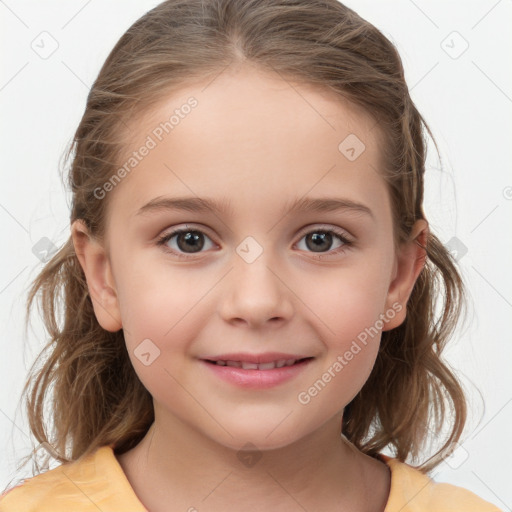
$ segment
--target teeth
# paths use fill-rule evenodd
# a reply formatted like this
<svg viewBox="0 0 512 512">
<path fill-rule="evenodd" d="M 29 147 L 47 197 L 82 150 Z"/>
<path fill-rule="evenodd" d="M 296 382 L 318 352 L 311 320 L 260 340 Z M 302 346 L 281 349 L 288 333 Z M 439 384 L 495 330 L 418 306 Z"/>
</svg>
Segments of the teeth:
<svg viewBox="0 0 512 512">
<path fill-rule="evenodd" d="M 236 367 L 244 369 L 255 370 L 270 370 L 276 368 L 280 368 L 284 366 L 290 366 L 294 365 L 297 360 L 293 359 L 286 360 L 282 359 L 282 360 L 259 364 L 255 363 L 236 361 L 225 361 L 219 360 L 215 361 L 215 364 L 222 366 Z"/>
<path fill-rule="evenodd" d="M 260 370 L 268 370 L 273 369 L 276 367 L 276 363 L 274 362 L 270 362 L 268 363 L 262 363 L 257 365 Z"/>
</svg>

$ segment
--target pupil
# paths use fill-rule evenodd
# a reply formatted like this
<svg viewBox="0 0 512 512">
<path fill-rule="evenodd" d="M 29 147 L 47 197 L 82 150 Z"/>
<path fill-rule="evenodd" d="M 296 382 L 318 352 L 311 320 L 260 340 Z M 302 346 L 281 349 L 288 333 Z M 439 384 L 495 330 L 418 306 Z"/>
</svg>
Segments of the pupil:
<svg viewBox="0 0 512 512">
<path fill-rule="evenodd" d="M 316 249 L 328 249 L 331 244 L 331 239 L 332 235 L 329 233 L 324 233 L 318 234 L 318 232 L 306 237 L 306 241 L 308 248 L 318 252 L 322 252 Z M 308 239 L 313 241 L 313 245 L 311 247 L 308 243 Z M 327 244 L 326 241 L 326 236 L 327 238 Z"/>
<path fill-rule="evenodd" d="M 200 233 L 196 232 L 187 232 L 179 235 L 177 242 L 181 250 L 186 250 L 186 245 L 182 246 L 179 241 L 184 241 L 198 251 L 200 251 L 204 245 L 204 241 L 200 237 Z M 195 250 L 190 252 L 196 252 Z"/>
</svg>

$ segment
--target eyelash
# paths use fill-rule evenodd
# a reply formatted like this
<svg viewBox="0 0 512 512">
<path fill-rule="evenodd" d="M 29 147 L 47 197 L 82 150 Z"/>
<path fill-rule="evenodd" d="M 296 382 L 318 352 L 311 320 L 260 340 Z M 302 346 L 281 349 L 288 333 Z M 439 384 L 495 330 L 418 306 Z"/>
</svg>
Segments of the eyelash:
<svg viewBox="0 0 512 512">
<path fill-rule="evenodd" d="M 337 255 L 342 253 L 353 246 L 354 242 L 348 239 L 345 233 L 333 228 L 317 228 L 301 233 L 300 241 L 305 236 L 312 233 L 333 234 L 344 244 L 342 246 L 332 251 L 328 251 L 323 253 L 312 253 L 317 254 L 320 258 L 323 255 Z M 171 249 L 167 246 L 165 244 L 175 236 L 183 233 L 196 232 L 206 236 L 211 239 L 203 230 L 192 227 L 187 228 L 179 228 L 163 235 L 156 241 L 156 245 L 163 246 L 165 251 L 181 259 L 193 259 L 195 254 L 201 254 L 201 252 L 197 253 L 190 253 L 190 255 L 184 255 L 184 254 Z"/>
</svg>

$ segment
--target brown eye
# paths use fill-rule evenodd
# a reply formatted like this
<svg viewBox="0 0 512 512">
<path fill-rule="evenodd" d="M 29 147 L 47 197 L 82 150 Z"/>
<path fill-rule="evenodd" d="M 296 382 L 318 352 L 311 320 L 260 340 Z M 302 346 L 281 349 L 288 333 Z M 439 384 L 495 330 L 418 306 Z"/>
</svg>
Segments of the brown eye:
<svg viewBox="0 0 512 512">
<path fill-rule="evenodd" d="M 156 244 L 165 246 L 167 250 L 180 256 L 184 254 L 195 254 L 201 252 L 205 245 L 205 239 L 210 240 L 209 237 L 199 230 L 191 229 L 178 229 L 162 236 Z M 167 243 L 171 241 L 171 245 Z"/>
<path fill-rule="evenodd" d="M 318 232 L 316 233 L 312 233 L 306 236 L 306 246 L 310 249 L 315 252 L 322 252 L 325 250 L 329 250 L 332 244 L 333 238 L 331 234 L 326 232 Z"/>
<path fill-rule="evenodd" d="M 186 228 L 181 228 L 165 234 L 157 241 L 157 245 L 164 247 L 164 250 L 179 258 L 186 258 L 193 255 L 202 253 L 204 248 L 209 249 L 215 245 L 207 235 L 202 231 L 198 229 Z M 305 240 L 305 247 L 299 248 L 306 252 L 329 256 L 342 253 L 353 245 L 344 232 L 331 228 L 327 229 L 318 229 L 305 232 L 300 241 Z M 206 246 L 210 243 L 210 247 Z"/>
<path fill-rule="evenodd" d="M 321 253 L 325 253 L 329 252 L 335 254 L 342 252 L 353 244 L 346 236 L 346 234 L 333 229 L 318 229 L 306 233 L 301 240 L 304 239 L 306 248 L 306 252 Z M 333 243 L 335 243 L 337 238 L 339 242 L 337 246 L 333 248 Z"/>
<path fill-rule="evenodd" d="M 203 248 L 204 244 L 203 235 L 196 231 L 190 231 L 184 232 L 184 231 L 177 234 L 176 243 L 179 249 L 185 252 L 198 252 Z"/>
</svg>

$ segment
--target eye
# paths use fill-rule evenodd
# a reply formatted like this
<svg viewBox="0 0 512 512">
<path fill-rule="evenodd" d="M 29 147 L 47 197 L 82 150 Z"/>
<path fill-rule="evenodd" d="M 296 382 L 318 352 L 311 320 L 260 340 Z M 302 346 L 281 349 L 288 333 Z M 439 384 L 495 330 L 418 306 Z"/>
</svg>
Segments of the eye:
<svg viewBox="0 0 512 512">
<path fill-rule="evenodd" d="M 333 255 L 340 254 L 352 246 L 353 242 L 350 240 L 345 232 L 332 228 L 320 228 L 322 229 L 308 230 L 301 239 L 305 239 L 305 245 L 306 249 L 318 254 L 322 255 L 329 252 Z M 336 237 L 341 243 L 333 250 L 331 250 L 332 245 Z"/>
<path fill-rule="evenodd" d="M 211 245 L 207 249 L 214 245 L 212 241 L 202 230 L 187 227 L 177 229 L 163 235 L 156 242 L 158 246 L 164 246 L 164 250 L 180 258 L 187 258 L 191 255 L 200 253 L 205 246 L 205 238 L 210 241 Z M 303 232 L 301 240 L 305 239 L 306 252 L 310 251 L 322 255 L 329 252 L 334 255 L 342 253 L 354 244 L 343 231 L 331 228 L 325 228 L 320 228 Z M 334 251 L 330 249 L 336 237 L 339 240 L 339 244 Z M 167 243 L 171 241 L 174 241 L 169 245 Z"/>
<path fill-rule="evenodd" d="M 200 230 L 191 228 L 181 228 L 166 234 L 157 240 L 157 245 L 161 246 L 165 246 L 164 249 L 181 258 L 185 258 L 189 257 L 181 253 L 182 250 L 185 254 L 194 254 L 200 252 L 205 245 L 204 241 L 204 237 L 209 238 L 207 235 Z M 175 247 L 170 247 L 166 244 L 176 237 L 175 243 L 170 244 Z"/>
</svg>

